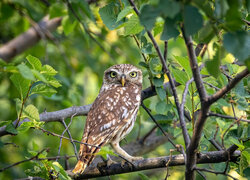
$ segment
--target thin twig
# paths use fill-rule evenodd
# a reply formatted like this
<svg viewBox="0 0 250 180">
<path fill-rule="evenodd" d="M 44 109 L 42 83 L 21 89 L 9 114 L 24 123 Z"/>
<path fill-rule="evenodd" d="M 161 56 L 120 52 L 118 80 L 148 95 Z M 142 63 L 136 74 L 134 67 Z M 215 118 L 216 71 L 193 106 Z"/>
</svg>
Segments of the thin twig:
<svg viewBox="0 0 250 180">
<path fill-rule="evenodd" d="M 172 160 L 172 152 L 176 150 L 174 149 L 170 149 L 170 153 L 169 157 L 170 157 L 166 164 L 167 172 L 165 179 L 166 180 L 168 179 L 169 175 L 169 164 Z"/>
<path fill-rule="evenodd" d="M 161 131 L 168 139 L 169 141 L 173 146 L 174 147 L 176 147 L 175 143 L 170 139 L 168 135 L 162 128 L 159 124 L 155 119 L 146 106 L 142 103 L 141 105 L 143 108 L 148 114 L 153 121 Z"/>
<path fill-rule="evenodd" d="M 236 120 L 240 118 L 235 117 L 237 118 L 231 116 L 220 114 L 212 112 L 209 112 L 208 116 L 213 116 L 227 119 L 235 119 Z M 245 122 L 246 122 L 250 123 L 250 120 L 242 119 L 240 119 L 240 121 Z"/>
<path fill-rule="evenodd" d="M 245 69 L 241 72 L 236 75 L 227 85 L 208 98 L 209 105 L 213 103 L 222 97 L 234 87 L 235 87 L 235 86 L 240 80 L 249 75 L 249 71 L 247 68 Z"/>
<path fill-rule="evenodd" d="M 20 111 L 17 121 L 15 128 L 17 128 L 19 124 L 22 114 L 24 107 L 24 105 L 29 96 L 30 91 L 33 84 L 30 84 L 29 88 L 25 97 L 22 102 L 21 108 Z"/>
<path fill-rule="evenodd" d="M 143 136 L 145 137 L 141 138 L 140 142 L 143 144 L 144 144 L 145 140 L 151 135 L 158 126 L 156 125 L 145 135 Z"/>
<path fill-rule="evenodd" d="M 44 152 L 44 151 L 48 151 L 50 149 L 46 148 L 48 149 L 44 149 L 40 151 L 34 156 L 28 159 L 17 162 L 8 166 L 1 169 L 0 168 L 0 172 L 2 172 L 8 169 L 18 165 L 29 161 L 38 159 L 38 156 Z"/>
<path fill-rule="evenodd" d="M 239 122 L 241 118 L 237 120 L 232 123 L 221 136 L 222 143 L 222 147 L 224 147 L 225 149 L 224 142 L 224 138 L 227 133 L 235 124 Z"/>
<path fill-rule="evenodd" d="M 210 83 L 203 81 L 204 84 L 206 84 L 211 87 L 215 89 L 215 90 L 219 90 L 221 89 L 217 87 Z"/>
<path fill-rule="evenodd" d="M 164 58 L 167 62 L 168 49 L 168 41 L 166 41 L 168 40 L 164 41 Z"/>
<path fill-rule="evenodd" d="M 186 147 L 188 146 L 190 139 L 187 129 L 185 120 L 184 115 L 184 106 L 186 102 L 186 97 L 188 92 L 188 88 L 191 83 L 192 83 L 194 79 L 192 78 L 189 80 L 188 80 L 185 86 L 185 88 L 182 95 L 182 101 L 180 105 L 180 115 L 179 113 L 180 119 L 180 125 L 182 126 L 183 132 L 183 136 L 185 140 L 186 143 L 187 141 Z"/>
<path fill-rule="evenodd" d="M 221 174 L 229 177 L 235 180 L 237 180 L 237 178 L 235 178 L 232 176 L 226 173 L 222 172 L 220 172 L 208 169 L 204 168 L 196 168 L 198 167 L 194 168 L 194 170 L 197 170 L 207 172 L 217 174 L 215 175 Z"/>
<path fill-rule="evenodd" d="M 77 151 L 76 146 L 74 142 L 70 132 L 69 129 L 70 126 L 72 122 L 73 118 L 76 114 L 76 113 L 73 115 L 72 115 L 69 123 L 68 126 L 66 124 L 64 120 L 62 120 L 62 122 L 67 132 L 70 139 L 71 143 L 73 146 L 75 155 L 76 155 L 77 160 L 79 160 L 79 159 Z"/>
<path fill-rule="evenodd" d="M 60 139 L 58 150 L 58 152 L 57 156 L 61 155 L 60 154 L 62 144 L 62 140 L 66 131 L 66 128 L 62 133 Z M 61 120 L 64 121 L 64 119 Z M 56 161 L 58 160 L 57 158 Z"/>
<path fill-rule="evenodd" d="M 51 132 L 40 127 L 37 129 L 41 130 L 48 135 L 50 135 L 58 137 L 65 139 L 70 140 L 70 138 L 65 137 L 55 133 Z M 86 145 L 91 146 L 98 148 L 101 148 L 98 146 L 94 145 L 86 143 L 85 143 L 72 139 L 73 141 L 74 142 Z"/>
</svg>

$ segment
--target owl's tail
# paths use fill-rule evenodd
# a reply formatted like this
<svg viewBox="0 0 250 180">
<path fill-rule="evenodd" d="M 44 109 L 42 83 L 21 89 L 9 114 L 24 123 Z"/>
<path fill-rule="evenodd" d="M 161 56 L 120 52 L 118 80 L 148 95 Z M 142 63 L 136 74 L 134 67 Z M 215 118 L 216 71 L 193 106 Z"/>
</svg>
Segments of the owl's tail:
<svg viewBox="0 0 250 180">
<path fill-rule="evenodd" d="M 82 174 L 86 168 L 88 166 L 89 166 L 94 159 L 96 155 L 96 153 L 100 151 L 100 149 L 95 147 L 88 147 L 85 145 L 81 144 L 80 147 L 79 155 L 79 159 L 75 167 L 72 172 L 75 174 Z"/>
<path fill-rule="evenodd" d="M 86 168 L 87 167 L 87 163 L 86 163 L 81 160 L 79 160 L 76 165 L 72 172 L 75 174 L 80 174 L 78 173 L 82 174 Z"/>
</svg>

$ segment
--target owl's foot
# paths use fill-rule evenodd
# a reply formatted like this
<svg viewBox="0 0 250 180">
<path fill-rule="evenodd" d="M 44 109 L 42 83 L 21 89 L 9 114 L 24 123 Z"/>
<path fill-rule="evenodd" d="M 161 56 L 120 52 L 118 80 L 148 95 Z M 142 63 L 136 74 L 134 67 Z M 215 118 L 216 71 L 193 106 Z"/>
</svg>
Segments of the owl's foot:
<svg viewBox="0 0 250 180">
<path fill-rule="evenodd" d="M 112 160 L 110 156 L 108 154 L 107 157 L 106 163 L 108 168 L 113 164 L 118 163 L 116 161 Z"/>
<path fill-rule="evenodd" d="M 113 148 L 120 157 L 126 161 L 131 163 L 132 165 L 133 163 L 133 161 L 140 160 L 144 159 L 142 158 L 144 157 L 134 157 L 130 155 L 119 146 L 119 143 L 111 143 L 112 148 Z"/>
</svg>

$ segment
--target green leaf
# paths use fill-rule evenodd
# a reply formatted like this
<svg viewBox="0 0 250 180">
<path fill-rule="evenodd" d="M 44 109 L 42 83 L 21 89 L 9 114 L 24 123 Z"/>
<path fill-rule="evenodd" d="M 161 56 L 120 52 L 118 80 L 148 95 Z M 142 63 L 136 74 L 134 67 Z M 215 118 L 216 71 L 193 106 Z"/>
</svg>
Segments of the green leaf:
<svg viewBox="0 0 250 180">
<path fill-rule="evenodd" d="M 153 115 L 153 116 L 157 122 L 162 123 L 167 123 L 165 122 L 169 123 L 172 122 L 172 121 L 174 117 L 174 115 L 170 113 L 169 112 L 172 108 L 173 106 L 170 104 L 165 104 L 165 112 L 168 112 L 168 113 L 167 115 L 159 114 Z"/>
<path fill-rule="evenodd" d="M 169 40 L 169 39 L 178 37 L 179 33 L 178 29 L 177 28 L 174 20 L 167 18 L 165 19 L 164 28 L 160 38 L 162 39 L 160 40 Z"/>
<path fill-rule="evenodd" d="M 38 94 L 50 97 L 54 94 L 58 92 L 54 89 L 50 87 L 45 84 L 39 84 L 35 86 L 32 90 L 30 95 L 37 94 Z"/>
<path fill-rule="evenodd" d="M 248 167 L 249 165 L 248 161 L 250 161 L 248 159 L 250 155 L 247 151 L 242 151 L 240 159 L 239 167 L 240 171 L 240 175 L 243 176 L 243 173 L 244 169 Z"/>
<path fill-rule="evenodd" d="M 38 71 L 34 69 L 32 69 L 33 76 L 34 75 L 37 79 L 38 80 L 39 80 L 45 83 L 49 83 L 48 82 L 44 76 Z"/>
<path fill-rule="evenodd" d="M 158 59 L 156 58 L 152 58 L 149 63 L 149 66 L 152 73 L 157 75 L 158 73 L 159 75 L 162 71 L 162 65 Z"/>
<path fill-rule="evenodd" d="M 197 8 L 189 5 L 186 5 L 184 8 L 183 19 L 184 17 L 184 22 L 185 32 L 187 36 L 195 34 L 201 27 L 202 29 L 203 24 L 203 20 L 202 16 L 199 12 Z"/>
<path fill-rule="evenodd" d="M 59 179 L 62 179 L 71 180 L 71 179 L 68 175 L 66 171 L 64 169 L 59 163 L 55 161 L 55 162 L 52 163 L 52 167 L 57 171 L 55 172 L 59 172 L 59 176 L 63 176 Z"/>
<path fill-rule="evenodd" d="M 32 127 L 34 127 L 34 126 L 33 122 L 23 122 L 17 129 L 19 133 L 23 133 L 27 131 Z"/>
<path fill-rule="evenodd" d="M 94 18 L 91 10 L 87 1 L 78 0 L 78 3 L 77 4 L 81 11 L 85 13 L 83 14 L 86 14 L 88 18 L 89 18 L 93 20 L 94 20 Z"/>
<path fill-rule="evenodd" d="M 32 121 L 39 121 L 40 119 L 38 109 L 33 105 L 31 104 L 27 106 L 23 111 L 23 113 L 22 117 L 26 117 Z"/>
<path fill-rule="evenodd" d="M 113 2 L 109 4 L 108 4 L 105 6 L 101 8 L 100 7 L 99 13 L 103 22 L 110 30 L 114 30 L 116 28 L 123 23 L 122 22 L 122 21 L 117 22 L 117 18 L 118 12 L 119 11 L 117 6 Z"/>
<path fill-rule="evenodd" d="M 26 58 L 30 64 L 33 68 L 34 69 L 40 71 L 40 70 L 42 66 L 42 65 L 39 59 L 31 55 L 28 55 Z"/>
<path fill-rule="evenodd" d="M 65 16 L 62 21 L 62 24 L 63 30 L 66 36 L 73 32 L 74 28 L 75 29 L 77 23 L 78 22 L 74 20 L 73 23 L 70 19 L 69 16 Z"/>
<path fill-rule="evenodd" d="M 248 32 L 242 31 L 238 31 L 233 33 L 227 32 L 229 33 L 224 34 L 223 39 L 223 44 L 226 50 L 234 55 L 239 61 L 243 61 L 243 62 L 250 58 L 250 50 L 249 52 L 250 46 L 250 33 Z"/>
<path fill-rule="evenodd" d="M 153 27 L 154 36 L 155 36 L 162 32 L 164 27 L 164 22 L 162 21 L 158 22 L 156 22 L 154 28 Z"/>
<path fill-rule="evenodd" d="M 240 29 L 242 29 L 242 27 L 244 24 L 244 22 L 242 21 L 241 2 L 238 0 L 227 0 L 227 5 L 228 3 L 229 8 L 226 13 L 226 20 L 225 25 L 227 30 L 228 29 L 231 31 L 236 31 Z"/>
<path fill-rule="evenodd" d="M 143 6 L 141 10 L 140 17 L 140 21 L 143 26 L 148 30 L 151 30 L 154 26 L 156 19 L 157 16 L 159 15 L 160 11 L 155 7 L 151 5 L 147 4 Z"/>
<path fill-rule="evenodd" d="M 153 84 L 157 87 L 161 87 L 163 85 L 164 81 L 164 77 L 162 74 L 160 78 L 156 77 L 153 78 Z"/>
<path fill-rule="evenodd" d="M 218 17 L 220 18 L 226 15 L 226 13 L 228 10 L 229 9 L 228 2 L 223 0 L 215 0 L 215 9 L 214 14 Z"/>
<path fill-rule="evenodd" d="M 139 64 L 141 66 L 145 68 L 148 68 L 149 67 L 148 64 L 147 64 L 144 62 L 140 61 Z"/>
<path fill-rule="evenodd" d="M 184 68 L 185 72 L 188 74 L 189 78 L 192 77 L 192 72 L 191 68 L 189 64 L 189 60 L 188 57 L 174 56 L 175 59 L 182 68 Z"/>
<path fill-rule="evenodd" d="M 127 22 L 124 27 L 125 29 L 125 36 L 130 35 L 138 34 L 140 32 L 144 29 L 143 26 L 140 25 L 139 19 L 136 15 L 132 15 L 134 16 L 131 16 Z"/>
<path fill-rule="evenodd" d="M 150 180 L 150 178 L 146 175 L 142 173 L 138 173 L 138 175 L 139 175 L 141 180 Z"/>
<path fill-rule="evenodd" d="M 22 101 L 18 98 L 13 99 L 15 100 L 16 104 L 16 112 L 18 117 L 19 117 L 21 108 L 22 106 Z"/>
<path fill-rule="evenodd" d="M 102 147 L 101 150 L 96 154 L 99 155 L 100 155 L 104 157 L 105 159 L 107 156 L 108 155 L 118 156 L 108 147 L 106 146 Z"/>
<path fill-rule="evenodd" d="M 121 20 L 127 16 L 129 14 L 133 12 L 133 8 L 130 6 L 125 7 L 118 15 L 117 18 L 117 22 Z"/>
<path fill-rule="evenodd" d="M 174 0 L 160 0 L 159 5 L 159 9 L 162 11 L 163 15 L 168 17 L 173 18 L 179 13 L 181 8 L 180 3 Z"/>
<path fill-rule="evenodd" d="M 29 90 L 30 82 L 30 80 L 28 80 L 22 77 L 21 74 L 17 73 L 12 75 L 11 76 L 10 78 L 13 83 L 16 87 L 20 94 L 21 98 L 22 102 L 23 100 L 26 96 Z"/>
<path fill-rule="evenodd" d="M 18 133 L 13 124 L 11 123 L 7 125 L 5 129 L 6 131 L 12 134 L 18 134 Z"/>
<path fill-rule="evenodd" d="M 26 79 L 28 79 L 34 81 L 35 81 L 35 78 L 32 72 L 29 68 L 29 67 L 22 63 L 23 64 L 19 64 L 17 67 L 22 76 Z"/>
<path fill-rule="evenodd" d="M 61 86 L 61 85 L 58 80 L 57 80 L 53 77 L 50 76 L 46 77 L 46 79 L 48 83 L 49 84 L 54 87 L 57 88 Z"/>
<path fill-rule="evenodd" d="M 11 121 L 2 121 L 1 119 L 0 123 L 0 127 L 7 125 L 11 123 Z"/>
<path fill-rule="evenodd" d="M 165 114 L 169 111 L 171 111 L 169 110 L 173 107 L 172 106 L 171 104 L 168 104 L 164 101 L 159 101 L 156 105 L 155 109 L 157 113 L 161 114 Z M 167 116 L 165 116 L 163 117 L 162 116 L 161 119 L 159 119 L 160 117 L 157 117 L 159 121 L 160 120 L 164 119 L 165 121 Z M 168 118 L 167 120 L 169 120 Z"/>
<path fill-rule="evenodd" d="M 57 73 L 57 72 L 54 68 L 49 65 L 44 65 L 41 69 L 40 73 L 42 74 L 51 75 L 56 75 Z"/>
<path fill-rule="evenodd" d="M 208 44 L 215 35 L 214 30 L 210 22 L 209 22 L 207 23 L 206 23 L 204 27 L 202 27 L 200 31 L 198 33 L 198 38 L 200 43 L 204 43 Z"/>
<path fill-rule="evenodd" d="M 67 11 L 62 3 L 54 3 L 49 7 L 49 11 L 50 19 L 57 17 L 59 17 L 67 14 Z"/>
<path fill-rule="evenodd" d="M 186 72 L 185 72 L 181 70 L 172 68 L 171 70 L 174 76 L 175 80 L 181 84 L 185 85 L 188 80 L 188 76 L 187 76 Z"/>
<path fill-rule="evenodd" d="M 159 98 L 160 98 L 161 101 L 165 100 L 166 96 L 166 92 L 163 88 L 159 87 L 157 87 L 155 88 Z"/>
<path fill-rule="evenodd" d="M 244 149 L 244 147 L 239 141 L 239 140 L 233 137 L 229 137 L 229 141 L 234 144 L 238 146 L 240 149 Z"/>
<path fill-rule="evenodd" d="M 206 61 L 205 65 L 209 73 L 216 78 L 220 75 L 220 71 L 219 67 L 220 68 L 221 60 L 221 58 L 222 60 L 225 55 L 224 50 L 222 47 L 217 47 L 216 53 L 212 60 L 210 61 Z"/>
</svg>

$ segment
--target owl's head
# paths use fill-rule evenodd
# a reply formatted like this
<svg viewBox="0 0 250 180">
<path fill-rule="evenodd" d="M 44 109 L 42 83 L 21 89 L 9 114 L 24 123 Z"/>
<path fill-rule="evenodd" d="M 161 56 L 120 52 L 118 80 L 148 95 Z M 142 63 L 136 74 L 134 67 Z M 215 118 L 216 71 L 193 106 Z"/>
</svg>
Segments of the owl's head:
<svg viewBox="0 0 250 180">
<path fill-rule="evenodd" d="M 107 69 L 104 73 L 103 83 L 106 84 L 116 84 L 119 86 L 127 86 L 131 84 L 135 84 L 139 86 L 143 85 L 142 84 L 142 71 L 136 67 L 130 64 L 120 64 L 112 66 L 111 67 Z"/>
</svg>

